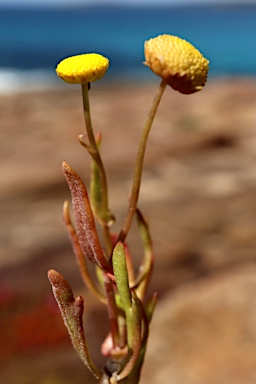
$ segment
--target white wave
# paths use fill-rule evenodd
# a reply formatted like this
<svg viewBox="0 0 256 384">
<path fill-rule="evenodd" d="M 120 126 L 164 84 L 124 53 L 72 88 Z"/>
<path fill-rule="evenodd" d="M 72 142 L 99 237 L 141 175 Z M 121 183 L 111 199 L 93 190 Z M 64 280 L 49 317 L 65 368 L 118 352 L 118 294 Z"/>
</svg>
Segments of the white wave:
<svg viewBox="0 0 256 384">
<path fill-rule="evenodd" d="M 52 89 L 59 86 L 60 82 L 56 75 L 54 71 L 44 70 L 45 69 L 22 70 L 6 68 L 0 68 L 0 92 L 1 94 L 5 93 L 26 92 Z"/>
</svg>

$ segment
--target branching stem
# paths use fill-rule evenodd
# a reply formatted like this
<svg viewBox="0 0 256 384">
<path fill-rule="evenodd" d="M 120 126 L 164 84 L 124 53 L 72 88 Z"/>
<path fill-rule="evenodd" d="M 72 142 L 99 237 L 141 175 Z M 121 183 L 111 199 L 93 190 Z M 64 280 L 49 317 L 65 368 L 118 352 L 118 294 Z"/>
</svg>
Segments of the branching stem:
<svg viewBox="0 0 256 384">
<path fill-rule="evenodd" d="M 148 137 L 156 114 L 159 105 L 163 94 L 167 84 L 162 80 L 159 86 L 156 94 L 150 109 L 148 117 L 145 123 L 143 131 L 141 136 L 136 159 L 132 189 L 130 199 L 128 211 L 126 216 L 124 222 L 122 229 L 119 234 L 117 241 L 125 242 L 124 241 L 127 235 L 131 226 L 134 214 L 136 210 L 138 201 L 142 174 L 144 158 Z"/>
</svg>

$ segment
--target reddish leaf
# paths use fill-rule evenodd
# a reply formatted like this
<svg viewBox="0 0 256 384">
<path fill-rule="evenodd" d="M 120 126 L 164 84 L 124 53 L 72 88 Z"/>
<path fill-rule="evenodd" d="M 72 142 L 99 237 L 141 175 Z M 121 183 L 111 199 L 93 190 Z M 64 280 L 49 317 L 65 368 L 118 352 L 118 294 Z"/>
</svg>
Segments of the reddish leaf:
<svg viewBox="0 0 256 384">
<path fill-rule="evenodd" d="M 89 200 L 85 185 L 77 173 L 64 161 L 62 165 L 63 171 L 71 192 L 72 198 L 72 202 L 75 218 L 78 240 L 84 255 L 88 258 L 93 262 L 98 264 L 100 268 L 110 272 L 110 266 L 107 261 L 103 253 L 96 230 L 95 223 Z"/>
</svg>

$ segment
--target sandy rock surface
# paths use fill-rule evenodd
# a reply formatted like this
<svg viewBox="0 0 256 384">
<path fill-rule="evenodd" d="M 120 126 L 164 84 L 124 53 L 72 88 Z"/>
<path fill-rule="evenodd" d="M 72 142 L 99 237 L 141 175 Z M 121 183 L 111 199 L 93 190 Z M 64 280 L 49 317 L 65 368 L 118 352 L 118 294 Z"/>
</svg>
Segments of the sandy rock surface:
<svg viewBox="0 0 256 384">
<path fill-rule="evenodd" d="M 245 267 L 233 269 L 202 280 L 196 283 L 188 283 L 165 296 L 156 310 L 154 321 L 151 328 L 151 336 L 148 348 L 146 361 L 141 383 L 166 383 L 170 382 L 174 384 L 221 384 L 230 383 L 234 384 L 247 383 L 253 384 L 256 380 L 256 356 L 255 352 L 256 336 L 256 310 L 254 297 L 256 293 L 256 268 L 254 263 Z"/>
</svg>

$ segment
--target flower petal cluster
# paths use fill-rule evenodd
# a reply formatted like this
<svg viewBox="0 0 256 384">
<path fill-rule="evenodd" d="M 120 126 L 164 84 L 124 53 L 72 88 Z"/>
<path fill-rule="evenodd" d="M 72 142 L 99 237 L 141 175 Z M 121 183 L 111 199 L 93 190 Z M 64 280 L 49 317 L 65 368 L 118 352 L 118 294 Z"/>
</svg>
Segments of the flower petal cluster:
<svg viewBox="0 0 256 384">
<path fill-rule="evenodd" d="M 99 54 L 93 53 L 88 53 L 69 57 L 61 61 L 56 68 L 56 72 L 59 77 L 68 83 L 75 84 L 81 84 L 89 82 L 93 82 L 101 79 L 105 74 L 109 66 L 109 60 L 105 57 Z"/>
<path fill-rule="evenodd" d="M 191 94 L 201 90 L 206 83 L 209 66 L 209 61 L 191 44 L 185 40 L 175 36 L 164 34 L 146 41 L 144 46 L 145 52 L 145 63 L 153 72 L 159 76 L 169 85 L 174 89 L 184 94 Z"/>
</svg>

